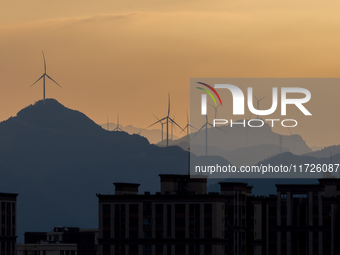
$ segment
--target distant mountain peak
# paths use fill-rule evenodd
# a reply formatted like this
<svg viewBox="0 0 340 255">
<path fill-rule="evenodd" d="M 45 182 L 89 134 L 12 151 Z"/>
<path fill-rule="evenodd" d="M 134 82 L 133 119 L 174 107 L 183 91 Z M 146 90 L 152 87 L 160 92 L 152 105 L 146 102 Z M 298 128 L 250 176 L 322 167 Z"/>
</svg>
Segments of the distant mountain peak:
<svg viewBox="0 0 340 255">
<path fill-rule="evenodd" d="M 17 113 L 16 117 L 11 118 L 7 121 L 13 121 L 24 126 L 31 127 L 43 128 L 62 131 L 73 132 L 71 131 L 82 132 L 89 132 L 101 130 L 103 129 L 84 114 L 76 110 L 73 110 L 64 106 L 55 99 L 49 98 L 44 101 L 40 100 L 31 105 L 24 108 Z"/>
</svg>

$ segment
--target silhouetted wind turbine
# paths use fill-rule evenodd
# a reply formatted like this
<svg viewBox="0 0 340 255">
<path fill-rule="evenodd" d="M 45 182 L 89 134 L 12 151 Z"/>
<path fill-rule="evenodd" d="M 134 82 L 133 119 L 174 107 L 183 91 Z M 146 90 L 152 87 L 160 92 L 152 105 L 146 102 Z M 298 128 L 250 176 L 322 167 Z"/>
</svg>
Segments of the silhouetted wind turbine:
<svg viewBox="0 0 340 255">
<path fill-rule="evenodd" d="M 254 96 L 254 97 L 257 101 L 257 110 L 259 110 L 260 101 L 266 97 L 267 96 L 264 96 L 260 99 L 258 99 L 258 98 Z M 257 120 L 259 117 L 259 115 L 257 115 Z"/>
<path fill-rule="evenodd" d="M 109 120 L 107 115 L 107 130 L 110 131 L 109 128 Z"/>
<path fill-rule="evenodd" d="M 171 122 L 171 139 L 173 142 L 173 136 L 174 128 L 174 124 L 175 123 Z M 175 121 L 175 115 L 177 114 L 174 114 L 173 120 Z"/>
<path fill-rule="evenodd" d="M 125 132 L 120 128 L 119 127 L 119 114 L 117 114 L 117 127 L 112 131 L 122 131 Z"/>
<path fill-rule="evenodd" d="M 208 154 L 208 125 L 212 127 L 214 126 L 212 124 L 208 122 L 208 117 L 206 114 L 206 121 L 203 125 L 196 133 L 192 138 L 193 138 L 205 127 L 206 138 L 205 136 L 206 143 L 205 145 L 206 157 Z M 215 128 L 226 133 L 229 133 L 217 127 L 213 127 Z"/>
<path fill-rule="evenodd" d="M 161 128 L 161 143 L 163 147 L 163 132 L 164 134 L 163 129 L 163 125 L 166 123 L 160 122 L 162 130 Z M 159 118 L 154 115 L 153 115 L 157 120 L 161 120 Z"/>
<path fill-rule="evenodd" d="M 44 52 L 42 51 L 44 62 L 44 72 L 42 76 L 35 82 L 29 87 L 31 87 L 35 84 L 41 79 L 43 78 L 43 101 L 45 104 L 45 77 L 49 78 L 49 79 L 55 83 L 61 88 L 61 86 L 48 75 L 47 76 L 46 69 L 46 63 L 44 55 Z"/>
<path fill-rule="evenodd" d="M 167 116 L 150 125 L 149 127 L 148 125 L 148 128 L 158 123 L 164 121 L 162 120 L 166 120 L 167 140 L 167 148 L 169 144 L 169 122 L 173 123 L 178 126 L 181 130 L 183 130 L 173 119 L 169 117 L 170 113 L 170 96 L 168 93 L 168 112 Z"/>
<path fill-rule="evenodd" d="M 208 104 L 211 106 L 215 109 L 215 119 L 217 119 L 218 113 L 218 111 L 217 110 L 220 105 L 219 103 L 217 106 L 216 106 L 212 104 Z"/>
<path fill-rule="evenodd" d="M 189 138 L 190 140 L 189 133 L 189 129 L 190 127 L 195 129 L 197 130 L 196 128 L 191 125 L 190 126 L 189 120 L 188 113 L 186 110 L 187 118 L 187 124 L 183 129 L 181 132 L 181 133 L 184 132 L 185 129 L 187 129 L 187 145 L 189 150 Z"/>
<path fill-rule="evenodd" d="M 293 152 L 295 155 L 295 139 L 289 127 L 288 129 L 293 139 Z"/>
<path fill-rule="evenodd" d="M 249 147 L 248 140 L 248 128 L 253 135 L 254 136 L 255 136 L 248 124 L 251 117 L 251 113 L 250 113 L 246 127 L 246 147 Z"/>
</svg>

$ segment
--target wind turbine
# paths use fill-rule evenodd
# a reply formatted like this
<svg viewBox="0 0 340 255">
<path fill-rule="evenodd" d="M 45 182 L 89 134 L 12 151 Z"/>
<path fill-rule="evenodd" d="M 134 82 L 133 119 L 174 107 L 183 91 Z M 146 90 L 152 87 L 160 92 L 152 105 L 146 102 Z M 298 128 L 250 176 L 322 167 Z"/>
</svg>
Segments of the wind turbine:
<svg viewBox="0 0 340 255">
<path fill-rule="evenodd" d="M 248 140 L 248 128 L 249 130 L 252 134 L 254 136 L 255 136 L 252 130 L 251 131 L 251 127 L 249 127 L 248 123 L 251 117 L 251 113 L 250 113 L 246 127 L 246 147 L 249 147 Z"/>
<path fill-rule="evenodd" d="M 163 125 L 166 123 L 160 122 L 162 128 L 161 131 L 161 143 L 163 147 L 163 132 L 164 134 L 163 129 Z M 153 115 L 159 122 L 160 119 L 154 115 Z"/>
<path fill-rule="evenodd" d="M 295 154 L 295 139 L 289 127 L 288 129 L 293 139 L 293 154 Z"/>
<path fill-rule="evenodd" d="M 173 136 L 174 128 L 174 124 L 175 123 L 171 122 L 171 139 L 173 142 Z M 173 119 L 175 122 L 175 117 L 176 113 L 175 112 Z"/>
<path fill-rule="evenodd" d="M 181 130 L 183 130 L 170 116 L 169 118 L 170 112 L 170 94 L 168 94 L 168 112 L 167 116 L 150 125 L 149 127 L 148 125 L 148 128 L 158 123 L 164 121 L 162 120 L 166 120 L 166 127 L 167 139 L 166 137 L 167 143 L 167 148 L 169 144 L 169 122 L 172 123 L 173 123 L 178 126 Z"/>
<path fill-rule="evenodd" d="M 217 106 L 216 106 L 212 104 L 208 104 L 211 106 L 215 109 L 215 119 L 217 119 L 218 113 L 218 111 L 217 110 L 220 105 L 219 103 Z"/>
<path fill-rule="evenodd" d="M 125 132 L 120 128 L 119 127 L 119 114 L 117 114 L 117 127 L 112 131 L 122 131 Z"/>
<path fill-rule="evenodd" d="M 254 97 L 257 101 L 257 110 L 259 110 L 260 101 L 266 97 L 267 96 L 264 96 L 260 99 L 258 99 L 258 98 L 254 96 Z M 259 115 L 257 115 L 257 120 L 259 117 Z"/>
<path fill-rule="evenodd" d="M 196 128 L 191 125 L 190 126 L 189 120 L 188 113 L 186 110 L 187 118 L 187 125 L 185 126 L 181 132 L 181 133 L 184 132 L 185 129 L 187 129 L 187 145 L 189 150 L 189 137 L 190 139 L 189 134 L 189 129 L 190 127 L 195 129 L 197 130 Z"/>
<path fill-rule="evenodd" d="M 205 126 L 205 144 L 206 142 L 205 146 L 205 150 L 206 154 L 205 154 L 207 157 L 208 153 L 208 125 L 212 127 L 214 126 L 212 124 L 208 122 L 208 117 L 206 114 L 206 121 L 203 125 L 196 133 L 192 138 L 194 138 Z M 217 127 L 213 127 L 215 128 L 226 133 L 229 133 Z"/>
<path fill-rule="evenodd" d="M 29 87 L 31 87 L 35 84 L 41 79 L 43 78 L 43 102 L 45 105 L 45 80 L 46 76 L 48 78 L 55 83 L 61 88 L 61 86 L 46 73 L 46 63 L 44 55 L 44 52 L 42 51 L 44 62 L 44 72 L 42 76 L 35 82 Z"/>
<path fill-rule="evenodd" d="M 107 115 L 107 130 L 110 131 L 109 128 L 109 120 Z"/>
</svg>

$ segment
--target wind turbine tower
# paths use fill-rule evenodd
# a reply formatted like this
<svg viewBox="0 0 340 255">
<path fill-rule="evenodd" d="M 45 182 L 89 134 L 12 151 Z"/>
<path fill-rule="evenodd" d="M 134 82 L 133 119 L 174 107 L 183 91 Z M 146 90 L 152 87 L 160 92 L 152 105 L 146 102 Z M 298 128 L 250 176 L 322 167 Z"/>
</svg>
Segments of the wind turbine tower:
<svg viewBox="0 0 340 255">
<path fill-rule="evenodd" d="M 163 140 L 164 142 L 163 136 L 163 132 L 164 134 L 163 129 L 163 127 L 165 123 L 161 122 L 160 121 L 161 127 L 161 143 L 163 147 Z M 160 119 L 154 115 L 153 115 L 159 122 Z"/>
<path fill-rule="evenodd" d="M 187 120 L 187 124 L 183 129 L 181 132 L 181 133 L 184 132 L 185 129 L 187 129 L 187 143 L 188 149 L 190 152 L 189 143 L 189 138 L 190 140 L 189 133 L 189 129 L 190 127 L 195 129 L 197 130 L 196 128 L 191 125 L 190 126 L 189 120 L 188 113 L 186 110 Z"/>
<path fill-rule="evenodd" d="M 120 128 L 119 127 L 119 114 L 117 114 L 117 127 L 112 131 L 122 131 L 125 132 Z"/>
<path fill-rule="evenodd" d="M 257 101 L 257 110 L 259 110 L 260 102 L 260 101 L 266 97 L 267 96 L 264 96 L 260 99 L 258 99 L 258 98 L 254 96 L 254 97 Z M 257 120 L 259 117 L 259 115 L 257 115 Z"/>
<path fill-rule="evenodd" d="M 208 115 L 206 115 L 206 121 L 203 125 L 196 133 L 192 138 L 194 138 L 204 127 L 205 129 L 205 156 L 209 155 L 208 154 L 208 126 L 210 126 L 224 132 L 228 134 L 229 133 L 217 127 L 215 127 L 210 123 L 208 121 Z"/>
<path fill-rule="evenodd" d="M 166 123 L 166 127 L 167 139 L 166 137 L 167 142 L 166 146 L 168 147 L 169 143 L 169 122 L 172 123 L 173 123 L 178 126 L 181 130 L 183 130 L 170 116 L 170 94 L 168 94 L 168 112 L 167 116 L 150 125 L 149 127 L 148 125 L 148 128 L 160 122 L 162 123 L 163 120 L 167 121 L 164 123 Z"/>
<path fill-rule="evenodd" d="M 219 104 L 216 106 L 212 104 L 208 104 L 211 106 L 215 109 L 215 119 L 217 119 L 218 113 L 218 109 L 217 111 L 218 107 L 222 104 Z"/>
</svg>

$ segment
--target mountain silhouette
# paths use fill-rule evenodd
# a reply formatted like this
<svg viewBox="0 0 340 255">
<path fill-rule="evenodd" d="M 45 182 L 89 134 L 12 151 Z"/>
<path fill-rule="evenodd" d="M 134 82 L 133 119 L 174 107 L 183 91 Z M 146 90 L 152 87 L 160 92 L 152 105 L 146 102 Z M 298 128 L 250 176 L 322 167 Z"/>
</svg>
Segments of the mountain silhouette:
<svg viewBox="0 0 340 255">
<path fill-rule="evenodd" d="M 265 123 L 262 127 L 258 127 L 252 128 L 241 125 L 237 125 L 232 127 L 230 125 L 220 126 L 217 128 L 209 127 L 207 131 L 208 137 L 208 155 L 214 155 L 223 157 L 228 161 L 235 165 L 250 164 L 254 164 L 261 161 L 270 156 L 274 156 L 282 151 L 289 151 L 297 155 L 308 153 L 312 151 L 300 135 L 296 134 L 292 135 L 281 135 L 274 132 L 269 124 Z M 192 132 L 190 136 L 190 151 L 198 156 L 205 155 L 206 137 L 205 128 L 199 132 Z M 188 147 L 187 142 L 188 140 L 187 135 L 170 143 L 172 146 L 176 145 L 186 150 Z M 243 120 L 239 120 L 236 122 L 240 122 Z"/>
<path fill-rule="evenodd" d="M 106 131 L 82 113 L 65 107 L 54 99 L 47 99 L 45 105 L 41 100 L 19 111 L 16 116 L 0 123 L 0 192 L 12 192 L 19 193 L 18 200 L 18 233 L 20 242 L 24 231 L 45 231 L 59 225 L 69 225 L 83 227 L 97 227 L 97 200 L 96 193 L 114 193 L 113 182 L 141 182 L 140 193 L 147 190 L 153 192 L 159 190 L 159 173 L 186 174 L 188 165 L 188 153 L 177 147 L 160 148 L 149 143 L 147 139 L 136 134 L 132 135 L 125 132 Z"/>
<path fill-rule="evenodd" d="M 333 155 L 338 154 L 340 153 L 340 145 L 332 145 L 334 146 L 329 146 L 322 149 L 305 154 L 303 155 L 307 156 L 311 156 L 319 158 L 324 157 L 329 157 Z"/>
<path fill-rule="evenodd" d="M 147 138 L 150 143 L 155 144 L 159 143 L 158 145 L 163 147 L 166 143 L 166 132 L 163 131 L 163 144 L 162 146 L 161 139 L 162 130 L 158 129 L 153 129 L 141 128 L 135 127 L 131 125 L 124 126 L 120 124 L 119 123 L 119 128 L 120 128 L 124 131 L 130 134 L 139 134 L 144 137 Z M 104 129 L 108 130 L 113 130 L 117 127 L 117 123 L 108 123 L 104 124 L 100 124 L 100 126 Z M 180 138 L 174 135 L 173 135 L 174 140 Z M 171 131 L 169 131 L 169 138 L 171 135 Z"/>
</svg>

